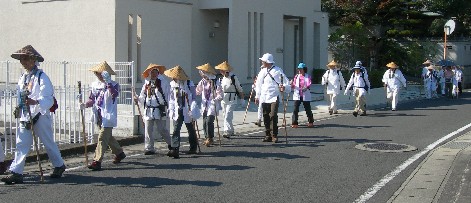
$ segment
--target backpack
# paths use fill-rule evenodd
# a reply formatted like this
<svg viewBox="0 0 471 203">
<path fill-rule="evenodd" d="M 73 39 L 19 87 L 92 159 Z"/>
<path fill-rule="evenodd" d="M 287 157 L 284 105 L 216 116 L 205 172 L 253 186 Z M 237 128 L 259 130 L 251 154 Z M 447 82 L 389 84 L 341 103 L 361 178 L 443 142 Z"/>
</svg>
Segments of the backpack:
<svg viewBox="0 0 471 203">
<path fill-rule="evenodd" d="M 55 112 L 58 108 L 58 103 L 54 95 L 53 94 L 53 98 L 54 102 L 50 109 L 49 110 L 50 112 L 55 113 Z M 38 77 L 38 85 L 40 85 L 40 78 L 43 72 L 44 71 L 40 71 Z"/>
<path fill-rule="evenodd" d="M 239 94 L 239 92 L 235 84 L 235 75 L 233 75 L 231 76 L 231 80 L 232 86 L 233 84 L 236 91 L 236 96 L 240 97 Z"/>
<path fill-rule="evenodd" d="M 361 76 L 365 84 L 364 88 L 367 92 L 369 90 L 369 86 L 368 86 L 364 77 L 364 72 L 365 71 L 361 70 Z M 350 90 L 353 90 L 353 84 L 350 88 Z M 355 73 L 353 73 L 352 76 L 353 77 Z"/>
<path fill-rule="evenodd" d="M 167 104 L 168 106 L 167 101 L 165 97 L 165 93 L 164 95 L 161 85 L 161 80 L 157 78 L 155 81 L 155 86 L 156 86 L 158 91 L 161 93 L 162 97 L 163 97 L 164 103 L 163 105 L 167 106 Z M 160 105 L 159 100 L 156 98 L 157 103 Z M 144 99 L 144 106 L 146 106 L 146 102 Z M 155 94 L 153 95 L 156 97 L 158 97 Z"/>
</svg>

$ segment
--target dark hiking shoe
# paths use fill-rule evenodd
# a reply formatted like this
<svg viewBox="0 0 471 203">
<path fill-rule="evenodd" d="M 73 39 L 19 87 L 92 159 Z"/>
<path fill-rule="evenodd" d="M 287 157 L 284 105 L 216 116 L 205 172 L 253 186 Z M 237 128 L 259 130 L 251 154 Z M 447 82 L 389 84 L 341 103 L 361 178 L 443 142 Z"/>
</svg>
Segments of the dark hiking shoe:
<svg viewBox="0 0 471 203">
<path fill-rule="evenodd" d="M 179 157 L 179 148 L 173 148 L 168 152 L 167 156 L 172 157 L 176 159 L 180 158 Z"/>
<path fill-rule="evenodd" d="M 101 170 L 101 162 L 97 161 L 94 161 L 87 167 L 93 171 L 97 171 Z"/>
<path fill-rule="evenodd" d="M 67 166 L 63 165 L 60 167 L 55 167 L 53 173 L 49 176 L 52 178 L 61 178 L 63 173 L 64 172 L 65 172 L 66 167 Z"/>
<path fill-rule="evenodd" d="M 353 114 L 356 118 L 358 116 L 358 112 L 354 111 Z"/>
<path fill-rule="evenodd" d="M 266 137 L 261 141 L 266 142 L 272 142 L 272 137 L 268 136 L 264 136 Z"/>
<path fill-rule="evenodd" d="M 19 184 L 23 183 L 23 175 L 21 174 L 16 173 L 12 172 L 11 173 L 9 176 L 5 177 L 2 178 L 1 181 L 8 185 L 15 184 Z"/>
<path fill-rule="evenodd" d="M 197 149 L 190 149 L 190 150 L 185 153 L 188 154 L 197 154 L 197 152 L 198 154 Z"/>
<path fill-rule="evenodd" d="M 114 159 L 112 163 L 115 164 L 117 164 L 121 162 L 121 160 L 123 160 L 126 156 L 124 152 L 119 153 L 121 154 L 115 155 Z"/>
</svg>

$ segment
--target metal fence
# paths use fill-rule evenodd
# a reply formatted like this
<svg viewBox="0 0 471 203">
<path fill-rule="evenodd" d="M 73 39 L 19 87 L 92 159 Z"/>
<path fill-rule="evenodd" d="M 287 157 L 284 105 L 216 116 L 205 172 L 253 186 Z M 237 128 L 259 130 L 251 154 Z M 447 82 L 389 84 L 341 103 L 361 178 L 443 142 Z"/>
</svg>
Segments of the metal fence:
<svg viewBox="0 0 471 203">
<path fill-rule="evenodd" d="M 54 86 L 54 91 L 59 107 L 53 115 L 53 124 L 55 142 L 60 145 L 64 144 L 83 143 L 82 125 L 80 115 L 78 99 L 79 96 L 77 82 L 81 80 L 82 86 L 82 100 L 87 101 L 91 89 L 89 85 L 96 80 L 96 76 L 88 70 L 101 62 L 46 62 L 41 63 L 40 67 L 50 78 Z M 17 104 L 17 93 L 16 91 L 18 80 L 24 71 L 21 64 L 17 61 L 0 61 L 0 81 L 0 132 L 3 132 L 4 149 L 6 155 L 13 154 L 15 149 L 16 135 L 18 131 L 19 123 L 13 116 L 13 111 Z M 114 133 L 123 136 L 130 135 L 135 131 L 134 118 L 135 112 L 133 104 L 131 88 L 135 85 L 134 74 L 134 62 L 107 62 L 117 74 L 113 79 L 121 85 L 121 91 L 118 97 L 118 127 L 114 129 Z M 88 142 L 92 144 L 96 126 L 89 121 L 92 114 L 90 108 L 84 111 L 85 117 L 86 134 Z"/>
</svg>

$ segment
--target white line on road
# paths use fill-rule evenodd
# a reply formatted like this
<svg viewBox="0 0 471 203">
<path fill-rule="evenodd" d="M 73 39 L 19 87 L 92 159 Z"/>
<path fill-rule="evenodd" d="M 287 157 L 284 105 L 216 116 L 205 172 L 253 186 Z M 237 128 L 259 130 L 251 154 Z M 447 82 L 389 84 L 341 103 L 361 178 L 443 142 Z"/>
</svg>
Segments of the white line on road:
<svg viewBox="0 0 471 203">
<path fill-rule="evenodd" d="M 410 165 L 420 158 L 422 156 L 426 154 L 431 150 L 435 148 L 436 146 L 452 137 L 457 134 L 465 130 L 470 127 L 471 127 L 471 123 L 470 123 L 465 126 L 445 136 L 440 139 L 429 145 L 421 151 L 410 158 L 397 167 L 391 172 L 385 176 L 374 185 L 370 188 L 362 195 L 357 199 L 354 201 L 358 203 L 363 203 L 370 199 L 372 197 L 383 187 L 390 181 Z"/>
</svg>

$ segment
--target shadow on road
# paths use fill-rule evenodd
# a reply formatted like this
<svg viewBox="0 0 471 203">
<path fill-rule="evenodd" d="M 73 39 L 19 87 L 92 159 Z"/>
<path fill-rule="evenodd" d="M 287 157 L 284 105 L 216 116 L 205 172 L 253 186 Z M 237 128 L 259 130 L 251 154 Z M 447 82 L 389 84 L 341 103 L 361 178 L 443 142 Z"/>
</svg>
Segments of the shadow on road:
<svg viewBox="0 0 471 203">
<path fill-rule="evenodd" d="M 153 188 L 161 188 L 162 186 L 175 185 L 189 185 L 211 187 L 215 187 L 219 186 L 223 184 L 222 182 L 208 181 L 177 180 L 177 179 L 162 178 L 151 176 L 153 177 L 129 177 L 129 175 L 125 175 L 117 177 L 107 177 L 83 175 L 72 174 L 68 174 L 64 177 L 56 181 L 51 181 L 50 184 L 55 184 L 60 183 L 68 185 L 78 185 L 101 186 L 116 186 L 120 187 Z"/>
</svg>

